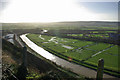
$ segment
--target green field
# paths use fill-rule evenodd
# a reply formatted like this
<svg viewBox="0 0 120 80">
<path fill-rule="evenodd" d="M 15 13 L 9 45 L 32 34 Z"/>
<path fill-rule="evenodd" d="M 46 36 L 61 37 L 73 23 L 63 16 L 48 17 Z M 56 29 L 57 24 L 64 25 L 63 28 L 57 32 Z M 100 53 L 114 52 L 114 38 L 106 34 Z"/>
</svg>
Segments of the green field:
<svg viewBox="0 0 120 80">
<path fill-rule="evenodd" d="M 87 37 L 100 38 L 109 38 L 109 35 L 105 33 L 103 34 L 86 34 L 86 36 L 85 36 L 82 34 L 67 34 L 67 36 L 79 37 L 83 37 L 87 38 Z"/>
<path fill-rule="evenodd" d="M 35 34 L 28 34 L 27 37 L 35 43 L 40 46 L 49 51 L 51 51 L 49 50 L 55 51 L 54 54 L 59 56 L 65 59 L 67 59 L 67 57 L 64 57 L 67 56 L 73 58 L 79 61 L 83 61 L 90 64 L 97 66 L 99 58 L 103 58 L 105 63 L 104 62 L 104 66 L 107 70 L 108 69 L 115 71 L 118 71 L 119 67 L 118 69 L 118 48 L 120 48 L 118 45 L 109 44 L 105 43 L 98 43 L 90 41 L 84 41 L 73 39 L 62 38 L 51 36 Z M 96 53 L 98 53 L 99 51 L 100 53 L 96 55 Z M 64 55 L 65 55 L 65 56 L 61 56 Z"/>
<path fill-rule="evenodd" d="M 22 29 L 33 29 L 38 28 L 36 29 L 40 28 L 50 30 L 54 30 L 52 29 L 56 30 L 57 28 L 57 30 L 64 29 L 71 29 L 75 30 L 73 29 L 86 30 L 118 30 L 118 26 L 117 23 L 113 22 L 98 22 L 100 21 L 96 22 L 92 21 L 91 22 L 87 21 L 77 21 L 71 22 L 72 21 L 68 22 L 60 22 L 46 23 L 2 23 L 2 30 L 7 30 Z"/>
</svg>

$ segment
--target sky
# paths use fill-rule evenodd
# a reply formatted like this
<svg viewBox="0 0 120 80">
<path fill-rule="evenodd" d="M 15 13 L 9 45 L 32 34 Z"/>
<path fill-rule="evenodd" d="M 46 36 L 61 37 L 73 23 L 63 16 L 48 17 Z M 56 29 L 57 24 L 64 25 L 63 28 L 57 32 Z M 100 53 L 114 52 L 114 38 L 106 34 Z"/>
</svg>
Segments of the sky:
<svg viewBox="0 0 120 80">
<path fill-rule="evenodd" d="M 115 0 L 110 2 L 109 1 L 103 2 L 95 2 L 83 1 L 85 2 L 78 0 L 5 0 L 1 0 L 0 5 L 3 5 L 1 6 L 0 7 L 0 11 L 1 9 L 0 16 L 0 22 L 6 22 L 4 23 L 11 22 L 11 23 L 18 22 L 52 22 L 69 21 L 117 21 L 118 19 L 118 2 L 115 2 Z"/>
</svg>

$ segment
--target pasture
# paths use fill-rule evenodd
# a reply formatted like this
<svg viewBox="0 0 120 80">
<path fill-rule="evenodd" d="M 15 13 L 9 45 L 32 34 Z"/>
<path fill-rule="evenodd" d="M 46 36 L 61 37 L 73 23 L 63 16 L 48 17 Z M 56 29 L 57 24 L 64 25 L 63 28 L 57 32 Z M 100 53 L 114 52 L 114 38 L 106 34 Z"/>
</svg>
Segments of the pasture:
<svg viewBox="0 0 120 80">
<path fill-rule="evenodd" d="M 50 51 L 50 50 L 54 51 L 54 54 L 63 58 L 64 59 L 68 60 L 68 58 L 70 58 L 74 59 L 73 61 L 73 63 L 75 59 L 76 60 L 79 62 L 83 61 L 84 62 L 97 66 L 99 58 L 103 58 L 105 63 L 104 62 L 104 67 L 107 69 L 114 71 L 118 72 L 117 71 L 119 70 L 118 63 L 118 48 L 120 48 L 120 46 L 106 43 L 100 43 L 89 41 L 80 40 L 64 38 L 60 38 L 56 36 L 51 36 L 36 34 L 28 34 L 27 37 L 35 43 L 41 47 L 42 47 L 47 50 Z"/>
</svg>

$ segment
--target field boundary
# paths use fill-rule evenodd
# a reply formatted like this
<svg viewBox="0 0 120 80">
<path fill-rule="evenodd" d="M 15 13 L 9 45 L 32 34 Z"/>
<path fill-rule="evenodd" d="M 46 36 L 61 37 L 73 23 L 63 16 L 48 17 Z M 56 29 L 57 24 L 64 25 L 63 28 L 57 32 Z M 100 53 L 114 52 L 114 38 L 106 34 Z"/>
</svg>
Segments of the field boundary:
<svg viewBox="0 0 120 80">
<path fill-rule="evenodd" d="M 70 62 L 74 63 L 87 67 L 96 71 L 97 70 L 97 66 L 93 64 L 88 63 L 83 61 L 80 61 L 76 59 L 72 58 L 72 61 L 67 60 L 69 59 L 69 57 L 62 54 L 51 49 L 41 44 L 42 45 L 40 47 L 44 48 L 44 49 L 53 54 L 61 58 Z M 112 70 L 105 68 L 104 69 L 104 73 L 106 73 L 113 76 L 118 77 L 120 76 L 120 72 Z M 34 41 L 30 39 L 30 40 L 34 42 Z M 35 44 L 37 45 L 36 42 Z M 57 54 L 56 55 L 56 53 L 57 53 Z"/>
<path fill-rule="evenodd" d="M 69 61 L 68 59 L 69 57 L 64 55 L 60 53 L 50 49 L 46 47 L 45 49 L 45 45 L 44 47 L 41 48 L 43 48 L 49 52 L 55 55 L 60 57 L 61 58 L 70 62 L 74 63 L 87 67 L 96 71 L 97 71 L 97 66 L 86 62 L 77 60 L 73 58 L 72 57 L 72 61 Z M 118 77 L 120 78 L 120 72 L 111 70 L 110 69 L 104 68 L 104 73 L 106 73 L 113 76 Z M 56 53 L 57 53 L 57 54 L 56 55 Z M 57 55 L 58 54 L 60 55 Z"/>
</svg>

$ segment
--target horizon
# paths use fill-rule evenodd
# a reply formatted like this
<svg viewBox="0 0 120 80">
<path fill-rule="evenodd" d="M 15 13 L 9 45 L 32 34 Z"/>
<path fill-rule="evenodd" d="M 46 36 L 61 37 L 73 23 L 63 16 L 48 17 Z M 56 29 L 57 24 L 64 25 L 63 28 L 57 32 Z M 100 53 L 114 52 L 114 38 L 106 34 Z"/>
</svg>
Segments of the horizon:
<svg viewBox="0 0 120 80">
<path fill-rule="evenodd" d="M 119 23 L 120 21 L 116 21 L 118 20 L 114 21 L 60 21 L 56 22 L 58 21 L 54 22 L 0 22 L 1 23 L 61 23 L 64 22 L 62 23 L 67 22 L 115 22 Z"/>
</svg>

